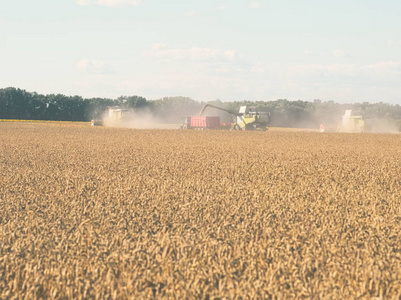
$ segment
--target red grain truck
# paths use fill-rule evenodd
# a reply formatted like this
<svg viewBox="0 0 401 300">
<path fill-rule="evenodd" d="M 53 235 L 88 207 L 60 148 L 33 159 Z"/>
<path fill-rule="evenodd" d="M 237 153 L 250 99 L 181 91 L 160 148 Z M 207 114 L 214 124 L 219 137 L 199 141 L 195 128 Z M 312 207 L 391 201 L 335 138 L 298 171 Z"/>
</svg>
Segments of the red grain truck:
<svg viewBox="0 0 401 300">
<path fill-rule="evenodd" d="M 182 129 L 201 129 L 199 130 L 208 129 L 219 129 L 220 127 L 220 117 L 216 116 L 189 116 L 187 117 L 186 117 L 183 124 Z"/>
</svg>

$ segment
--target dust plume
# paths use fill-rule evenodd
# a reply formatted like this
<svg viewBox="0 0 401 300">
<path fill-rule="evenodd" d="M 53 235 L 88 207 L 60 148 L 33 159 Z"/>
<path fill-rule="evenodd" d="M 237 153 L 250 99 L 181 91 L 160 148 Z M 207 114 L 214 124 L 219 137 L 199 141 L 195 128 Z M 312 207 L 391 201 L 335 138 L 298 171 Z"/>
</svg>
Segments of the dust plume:
<svg viewBox="0 0 401 300">
<path fill-rule="evenodd" d="M 399 133 L 400 129 L 399 124 L 397 124 L 396 120 L 380 118 L 375 118 L 377 119 L 369 119 L 365 121 L 366 128 L 368 132 L 377 133 Z"/>
<path fill-rule="evenodd" d="M 104 126 L 115 127 L 131 128 L 140 129 L 179 129 L 180 124 L 173 124 L 165 123 L 164 120 L 156 116 L 148 110 L 134 111 L 130 111 L 126 110 L 116 109 L 113 114 L 112 110 L 108 112 L 103 120 Z"/>
</svg>

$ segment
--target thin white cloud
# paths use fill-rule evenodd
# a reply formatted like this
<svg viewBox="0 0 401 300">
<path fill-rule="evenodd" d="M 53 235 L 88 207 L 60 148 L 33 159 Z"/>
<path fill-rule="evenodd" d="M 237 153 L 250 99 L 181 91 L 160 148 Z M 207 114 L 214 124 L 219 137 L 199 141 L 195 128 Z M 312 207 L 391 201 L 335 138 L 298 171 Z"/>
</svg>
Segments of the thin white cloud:
<svg viewBox="0 0 401 300">
<path fill-rule="evenodd" d="M 188 10 L 190 11 L 186 11 L 182 14 L 185 15 L 183 16 L 190 17 L 195 15 L 195 11 L 193 10 Z"/>
<path fill-rule="evenodd" d="M 248 7 L 252 9 L 259 9 L 263 7 L 263 3 L 255 1 L 253 1 L 249 3 Z"/>
<path fill-rule="evenodd" d="M 116 7 L 133 6 L 137 6 L 141 4 L 141 0 L 76 0 L 76 3 L 81 6 L 94 5 L 104 6 L 111 7 Z"/>
<path fill-rule="evenodd" d="M 359 68 L 357 65 L 351 64 L 327 64 L 329 65 L 321 64 L 308 64 L 304 65 L 300 65 L 292 66 L 287 68 L 283 68 L 283 72 L 281 72 L 282 76 L 286 77 L 297 78 L 326 78 L 334 75 L 337 76 L 345 76 L 347 77 L 356 75 Z"/>
<path fill-rule="evenodd" d="M 285 64 L 268 64 L 258 63 L 245 66 L 242 61 L 234 61 L 233 63 L 212 65 L 209 69 L 191 67 L 189 71 L 178 64 L 162 64 L 160 72 L 134 73 L 123 78 L 116 76 L 103 77 L 101 83 L 97 77 L 88 87 L 81 86 L 95 96 L 101 92 L 108 93 L 113 90 L 117 95 L 126 94 L 137 94 L 152 99 L 180 94 L 199 100 L 209 100 L 218 98 L 222 100 L 274 100 L 282 98 L 293 100 L 301 99 L 305 100 L 322 99 L 340 101 L 359 101 L 393 99 L 399 99 L 401 88 L 398 83 L 401 76 L 401 62 L 393 61 L 386 61 L 363 65 L 355 64 L 305 64 L 301 65 Z M 168 49 L 166 45 L 160 44 L 154 49 Z"/>
<path fill-rule="evenodd" d="M 76 0 L 76 4 L 80 5 L 81 6 L 85 6 L 89 5 L 94 1 L 88 0 Z"/>
<path fill-rule="evenodd" d="M 237 56 L 234 50 L 225 50 L 209 48 L 199 48 L 195 47 L 191 48 L 179 48 L 173 49 L 169 48 L 164 44 L 155 44 L 148 50 L 143 53 L 144 56 L 149 57 L 168 60 L 180 61 L 180 60 L 184 61 L 188 60 L 193 61 L 230 61 L 234 60 Z"/>
<path fill-rule="evenodd" d="M 317 88 L 321 88 L 336 87 L 340 90 L 346 87 L 354 90 L 358 90 L 362 93 L 365 93 L 366 89 L 374 87 L 398 86 L 399 81 L 401 77 L 401 62 L 389 61 L 387 62 L 379 62 L 372 64 L 365 65 L 351 64 L 330 64 L 326 65 L 322 64 L 306 65 L 283 67 L 279 78 L 284 81 L 291 81 Z"/>
<path fill-rule="evenodd" d="M 160 50 L 165 49 L 167 48 L 167 44 L 161 43 L 158 43 L 154 44 L 151 48 L 151 50 L 156 51 Z"/>
<path fill-rule="evenodd" d="M 305 50 L 304 53 L 305 55 L 319 57 L 335 57 L 342 58 L 346 57 L 350 58 L 351 57 L 349 54 L 348 55 L 344 49 L 336 49 L 329 52 L 316 51 L 312 50 Z"/>
<path fill-rule="evenodd" d="M 305 55 L 312 56 L 325 56 L 325 53 L 320 51 L 309 50 L 305 50 L 304 53 Z"/>
<path fill-rule="evenodd" d="M 362 65 L 361 70 L 366 70 L 381 74 L 386 73 L 397 73 L 401 74 L 401 63 L 392 61 L 387 61 L 389 62 L 379 62 L 374 64 L 363 66 Z"/>
<path fill-rule="evenodd" d="M 234 78 L 227 76 L 217 76 L 195 71 L 190 76 L 185 72 L 176 71 L 178 72 L 173 72 L 174 77 L 170 74 L 172 73 L 166 74 L 161 73 L 150 76 L 143 75 L 139 78 L 124 81 L 119 83 L 117 89 L 126 94 L 133 93 L 134 90 L 137 95 L 140 91 L 143 94 L 155 93 L 155 86 L 157 86 L 159 95 L 153 96 L 154 98 L 163 97 L 167 95 L 177 95 L 178 92 L 198 100 L 209 100 L 224 96 L 228 93 L 240 94 L 244 95 L 249 88 L 248 83 L 239 78 Z M 232 100 L 237 98 L 230 98 Z"/>
<path fill-rule="evenodd" d="M 393 40 L 389 40 L 388 39 L 387 44 L 389 47 L 396 46 L 401 46 L 401 40 L 396 40 L 398 41 Z"/>
<path fill-rule="evenodd" d="M 333 50 L 331 54 L 336 57 L 346 57 L 347 55 L 345 51 L 346 50 L 340 49 L 335 49 L 337 50 Z"/>
<path fill-rule="evenodd" d="M 216 7 L 216 10 L 220 11 L 224 11 L 229 9 L 229 7 L 225 6 L 218 6 L 220 7 Z"/>
<path fill-rule="evenodd" d="M 109 66 L 103 62 L 101 61 L 92 60 L 86 59 L 82 59 L 82 60 L 78 62 L 76 66 L 78 70 L 82 71 L 83 72 L 95 74 L 112 74 L 116 72 Z"/>
</svg>

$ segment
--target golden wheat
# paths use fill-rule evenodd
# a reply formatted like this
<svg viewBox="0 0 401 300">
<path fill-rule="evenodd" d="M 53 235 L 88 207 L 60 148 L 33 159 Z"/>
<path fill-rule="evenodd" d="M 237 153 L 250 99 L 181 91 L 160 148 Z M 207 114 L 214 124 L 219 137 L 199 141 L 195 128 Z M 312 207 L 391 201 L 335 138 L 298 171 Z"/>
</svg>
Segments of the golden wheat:
<svg viewBox="0 0 401 300">
<path fill-rule="evenodd" d="M 368 298 L 372 297 L 395 298 L 401 295 L 401 135 L 329 134 L 283 131 L 253 132 L 140 130 L 104 128 L 63 124 L 59 126 L 42 123 L 2 122 L 0 130 L 0 299 L 64 298 L 76 299 L 219 298 Z"/>
</svg>

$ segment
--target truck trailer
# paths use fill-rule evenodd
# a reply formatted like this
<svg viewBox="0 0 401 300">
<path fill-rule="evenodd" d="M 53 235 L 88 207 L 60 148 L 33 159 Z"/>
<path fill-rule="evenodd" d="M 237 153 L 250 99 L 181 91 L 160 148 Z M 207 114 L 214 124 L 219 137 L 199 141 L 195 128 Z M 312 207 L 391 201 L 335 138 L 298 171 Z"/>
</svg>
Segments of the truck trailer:
<svg viewBox="0 0 401 300">
<path fill-rule="evenodd" d="M 184 122 L 182 126 L 182 129 L 197 129 L 201 130 L 210 129 L 219 129 L 220 127 L 220 117 L 216 116 L 189 116 L 185 117 Z"/>
<path fill-rule="evenodd" d="M 212 108 L 226 112 L 232 116 L 234 120 L 229 127 L 232 130 L 267 130 L 267 126 L 270 121 L 270 113 L 263 111 L 259 111 L 252 107 L 245 106 L 241 106 L 238 113 L 227 109 L 215 106 L 216 105 L 206 104 L 202 109 L 199 114 L 199 116 L 189 116 L 185 117 L 183 125 L 180 127 L 183 129 L 223 129 L 228 126 L 220 126 L 220 117 L 210 116 L 203 116 L 207 108 Z"/>
</svg>

